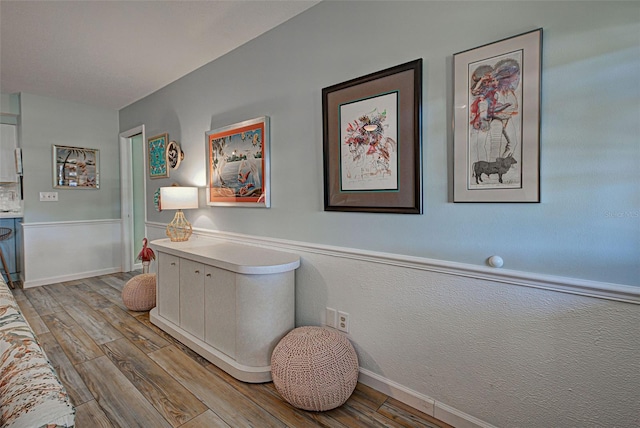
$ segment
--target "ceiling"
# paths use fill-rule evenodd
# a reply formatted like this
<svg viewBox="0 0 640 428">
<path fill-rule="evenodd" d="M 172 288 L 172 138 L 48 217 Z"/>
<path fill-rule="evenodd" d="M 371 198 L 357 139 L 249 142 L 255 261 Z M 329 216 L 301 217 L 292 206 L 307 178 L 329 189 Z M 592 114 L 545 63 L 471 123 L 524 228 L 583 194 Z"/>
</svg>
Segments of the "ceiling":
<svg viewBox="0 0 640 428">
<path fill-rule="evenodd" d="M 23 92 L 115 109 L 120 109 L 142 98 L 273 28 L 318 3 L 319 1 L 296 0 L 260 1 L 230 0 L 225 1 L 211 0 L 189 1 L 121 0 L 44 1 L 0 0 L 0 92 L 5 93 Z"/>
</svg>

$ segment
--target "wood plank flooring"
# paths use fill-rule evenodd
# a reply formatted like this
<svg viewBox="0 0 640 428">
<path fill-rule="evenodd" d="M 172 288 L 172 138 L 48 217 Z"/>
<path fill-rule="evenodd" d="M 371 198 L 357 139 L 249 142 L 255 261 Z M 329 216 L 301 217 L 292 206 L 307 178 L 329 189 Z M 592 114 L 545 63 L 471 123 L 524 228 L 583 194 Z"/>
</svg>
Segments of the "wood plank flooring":
<svg viewBox="0 0 640 428">
<path fill-rule="evenodd" d="M 282 400 L 272 383 L 254 384 L 239 382 L 150 323 L 148 312 L 130 312 L 122 303 L 121 292 L 126 282 L 139 271 L 103 276 L 27 289 L 16 288 L 13 292 L 19 305 L 68 391 L 77 410 L 76 427 L 81 428 L 109 427 L 182 428 L 241 427 L 412 427 L 450 428 L 450 426 L 359 383 L 351 398 L 340 408 L 325 412 L 308 412 L 297 409 Z"/>
</svg>

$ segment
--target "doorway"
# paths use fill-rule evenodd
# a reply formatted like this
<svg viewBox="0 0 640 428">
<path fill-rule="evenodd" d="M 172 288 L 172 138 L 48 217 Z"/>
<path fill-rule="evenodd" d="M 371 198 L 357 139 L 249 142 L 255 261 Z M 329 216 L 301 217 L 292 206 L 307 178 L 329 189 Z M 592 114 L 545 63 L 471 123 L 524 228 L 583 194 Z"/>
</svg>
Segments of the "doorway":
<svg viewBox="0 0 640 428">
<path fill-rule="evenodd" d="M 145 139 L 144 125 L 120 133 L 121 202 L 122 236 L 122 271 L 127 272 L 142 268 L 141 262 L 135 260 L 142 246 L 142 240 L 146 235 L 146 205 L 145 201 L 146 189 L 145 176 L 146 172 L 145 151 L 144 143 Z"/>
</svg>

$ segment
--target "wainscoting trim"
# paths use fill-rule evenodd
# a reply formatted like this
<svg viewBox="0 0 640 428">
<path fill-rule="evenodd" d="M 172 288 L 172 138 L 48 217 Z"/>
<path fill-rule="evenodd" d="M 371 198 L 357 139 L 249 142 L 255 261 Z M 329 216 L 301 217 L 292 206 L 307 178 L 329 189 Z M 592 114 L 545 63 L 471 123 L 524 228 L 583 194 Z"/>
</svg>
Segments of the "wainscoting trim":
<svg viewBox="0 0 640 428">
<path fill-rule="evenodd" d="M 94 220 L 62 221 L 22 223 L 22 233 L 24 246 L 23 269 L 21 276 L 24 288 L 36 287 L 58 282 L 62 282 L 115 273 L 122 271 L 120 256 L 121 250 L 121 219 L 98 219 Z"/>
<path fill-rule="evenodd" d="M 445 261 L 411 256 L 377 252 L 271 238 L 252 236 L 236 233 L 194 228 L 194 235 L 244 243 L 301 251 L 336 257 L 396 266 L 501 283 L 528 287 L 636 304 L 640 304 L 640 287 L 572 278 L 495 268 L 456 262 Z M 158 223 L 147 223 L 147 227 L 161 228 L 163 232 L 167 225 Z"/>
<path fill-rule="evenodd" d="M 62 221 L 40 222 L 22 223 L 23 229 L 42 228 L 56 227 L 63 226 L 82 226 L 89 225 L 110 224 L 114 224 L 118 225 L 122 223 L 120 219 L 98 219 L 96 220 L 82 220 Z"/>
</svg>

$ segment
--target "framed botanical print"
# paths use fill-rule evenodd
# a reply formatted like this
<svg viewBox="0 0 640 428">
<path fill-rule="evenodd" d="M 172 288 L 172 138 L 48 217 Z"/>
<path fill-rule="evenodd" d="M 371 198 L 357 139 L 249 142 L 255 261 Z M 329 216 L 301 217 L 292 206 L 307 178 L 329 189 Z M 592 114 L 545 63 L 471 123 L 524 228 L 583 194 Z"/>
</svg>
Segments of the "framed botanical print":
<svg viewBox="0 0 640 428">
<path fill-rule="evenodd" d="M 168 134 L 164 133 L 150 138 L 148 140 L 147 150 L 148 154 L 148 165 L 150 178 L 153 179 L 169 177 L 169 169 L 167 159 Z"/>
<path fill-rule="evenodd" d="M 533 31 L 455 54 L 453 58 L 454 78 L 454 202 L 540 202 L 539 176 L 540 95 L 542 28 Z"/>
<path fill-rule="evenodd" d="M 422 214 L 422 170 L 421 147 L 422 125 L 422 58 L 413 61 L 335 85 L 323 89 L 324 205 L 326 211 L 348 211 L 417 214 Z"/>
</svg>

